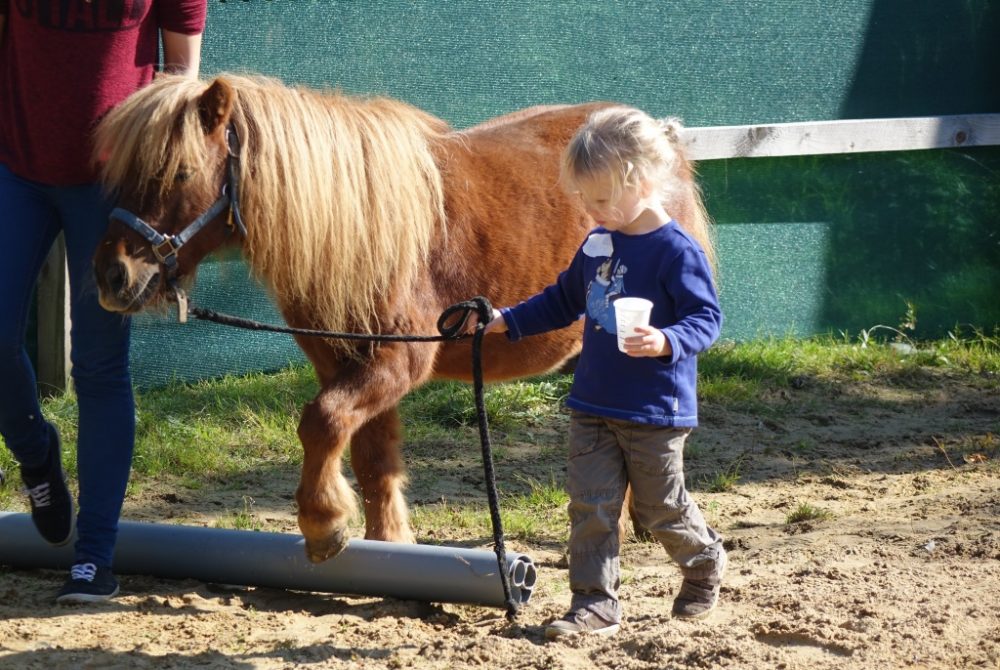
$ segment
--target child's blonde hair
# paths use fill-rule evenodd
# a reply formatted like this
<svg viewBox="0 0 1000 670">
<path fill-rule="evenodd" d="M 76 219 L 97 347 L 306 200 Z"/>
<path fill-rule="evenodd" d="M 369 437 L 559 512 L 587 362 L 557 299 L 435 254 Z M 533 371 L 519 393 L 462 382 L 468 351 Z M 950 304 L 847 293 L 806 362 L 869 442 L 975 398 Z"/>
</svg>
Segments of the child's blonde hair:
<svg viewBox="0 0 1000 670">
<path fill-rule="evenodd" d="M 611 180 L 612 199 L 617 200 L 625 188 L 638 188 L 642 181 L 650 184 L 669 213 L 671 203 L 688 197 L 693 199 L 693 215 L 677 222 L 701 245 L 714 272 L 716 259 L 709 218 L 705 212 L 692 169 L 690 181 L 678 177 L 679 163 L 690 166 L 680 147 L 679 132 L 682 126 L 675 118 L 657 120 L 637 108 L 618 106 L 595 111 L 572 138 L 563 154 L 561 168 L 561 181 L 568 192 L 578 191 L 580 181 L 606 177 Z"/>
</svg>

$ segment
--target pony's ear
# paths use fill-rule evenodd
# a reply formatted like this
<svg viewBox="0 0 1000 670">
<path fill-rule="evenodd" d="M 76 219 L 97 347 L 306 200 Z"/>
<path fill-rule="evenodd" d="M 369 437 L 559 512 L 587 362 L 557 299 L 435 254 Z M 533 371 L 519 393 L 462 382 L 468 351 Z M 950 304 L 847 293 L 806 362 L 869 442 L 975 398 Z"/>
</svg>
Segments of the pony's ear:
<svg viewBox="0 0 1000 670">
<path fill-rule="evenodd" d="M 220 126 L 228 122 L 232 109 L 235 95 L 232 86 L 222 78 L 216 78 L 200 98 L 198 104 L 198 109 L 201 122 L 206 134 L 210 134 Z"/>
</svg>

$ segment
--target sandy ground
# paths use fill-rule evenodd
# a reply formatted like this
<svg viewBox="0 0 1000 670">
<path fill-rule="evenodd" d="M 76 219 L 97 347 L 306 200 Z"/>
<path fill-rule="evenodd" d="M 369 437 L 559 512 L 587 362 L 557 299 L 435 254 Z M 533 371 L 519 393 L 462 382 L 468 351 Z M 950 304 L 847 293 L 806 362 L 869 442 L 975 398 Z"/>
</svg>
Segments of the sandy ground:
<svg viewBox="0 0 1000 670">
<path fill-rule="evenodd" d="M 264 589 L 232 589 L 196 582 L 123 575 L 121 596 L 110 604 L 68 607 L 51 604 L 63 573 L 0 570 L 0 668 L 489 668 L 846 668 L 999 668 L 1000 664 L 1000 403 L 996 380 L 986 374 L 957 377 L 930 371 L 915 378 L 833 383 L 803 378 L 768 400 L 779 411 L 767 419 L 709 403 L 702 404 L 703 425 L 692 438 L 687 468 L 692 490 L 711 523 L 724 533 L 731 560 L 720 607 L 707 622 L 675 621 L 668 612 L 680 575 L 656 545 L 632 541 L 623 546 L 623 628 L 615 638 L 544 642 L 544 624 L 563 613 L 570 599 L 562 547 L 511 542 L 509 549 L 530 554 L 539 568 L 539 584 L 530 602 L 511 624 L 499 609 Z M 200 494 L 147 490 L 127 503 L 126 519 L 142 520 L 170 516 L 210 524 L 222 507 L 239 507 L 240 492 Z M 411 499 L 418 503 L 451 491 L 475 489 L 479 445 L 470 444 L 463 467 L 435 468 L 419 459 L 412 467 Z M 296 476 L 292 471 L 252 483 L 255 511 L 276 530 L 295 531 L 290 499 Z M 563 450 L 510 449 L 497 469 L 501 482 L 525 472 L 542 480 L 561 471 Z M 738 463 L 740 479 L 732 490 L 716 494 L 698 483 Z M 788 524 L 787 516 L 804 503 L 831 513 L 824 519 Z M 436 540 L 470 541 L 457 532 Z M 548 428 L 564 434 L 564 424 Z"/>
</svg>

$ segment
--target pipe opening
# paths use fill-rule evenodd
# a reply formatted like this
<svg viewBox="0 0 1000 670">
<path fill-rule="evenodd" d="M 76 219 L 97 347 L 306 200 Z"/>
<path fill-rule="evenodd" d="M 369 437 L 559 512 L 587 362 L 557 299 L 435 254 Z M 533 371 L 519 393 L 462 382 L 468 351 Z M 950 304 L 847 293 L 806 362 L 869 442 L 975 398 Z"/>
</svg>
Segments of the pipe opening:
<svg viewBox="0 0 1000 670">
<path fill-rule="evenodd" d="M 533 563 L 526 562 L 526 573 L 523 582 L 522 587 L 530 590 L 533 588 L 537 580 L 537 571 Z"/>
<path fill-rule="evenodd" d="M 517 560 L 512 567 L 512 575 L 511 580 L 513 584 L 519 587 L 524 587 L 527 573 L 527 567 L 523 561 Z"/>
</svg>

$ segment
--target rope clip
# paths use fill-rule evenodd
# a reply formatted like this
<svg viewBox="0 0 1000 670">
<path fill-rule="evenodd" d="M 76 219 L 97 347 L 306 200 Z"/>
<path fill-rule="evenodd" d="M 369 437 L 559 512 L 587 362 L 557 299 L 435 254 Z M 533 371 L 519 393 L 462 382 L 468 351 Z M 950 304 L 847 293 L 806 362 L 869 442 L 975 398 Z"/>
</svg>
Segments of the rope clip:
<svg viewBox="0 0 1000 670">
<path fill-rule="evenodd" d="M 177 311 L 178 323 L 184 324 L 187 323 L 189 302 L 185 291 L 175 284 L 172 285 L 174 299 L 177 305 Z"/>
</svg>

